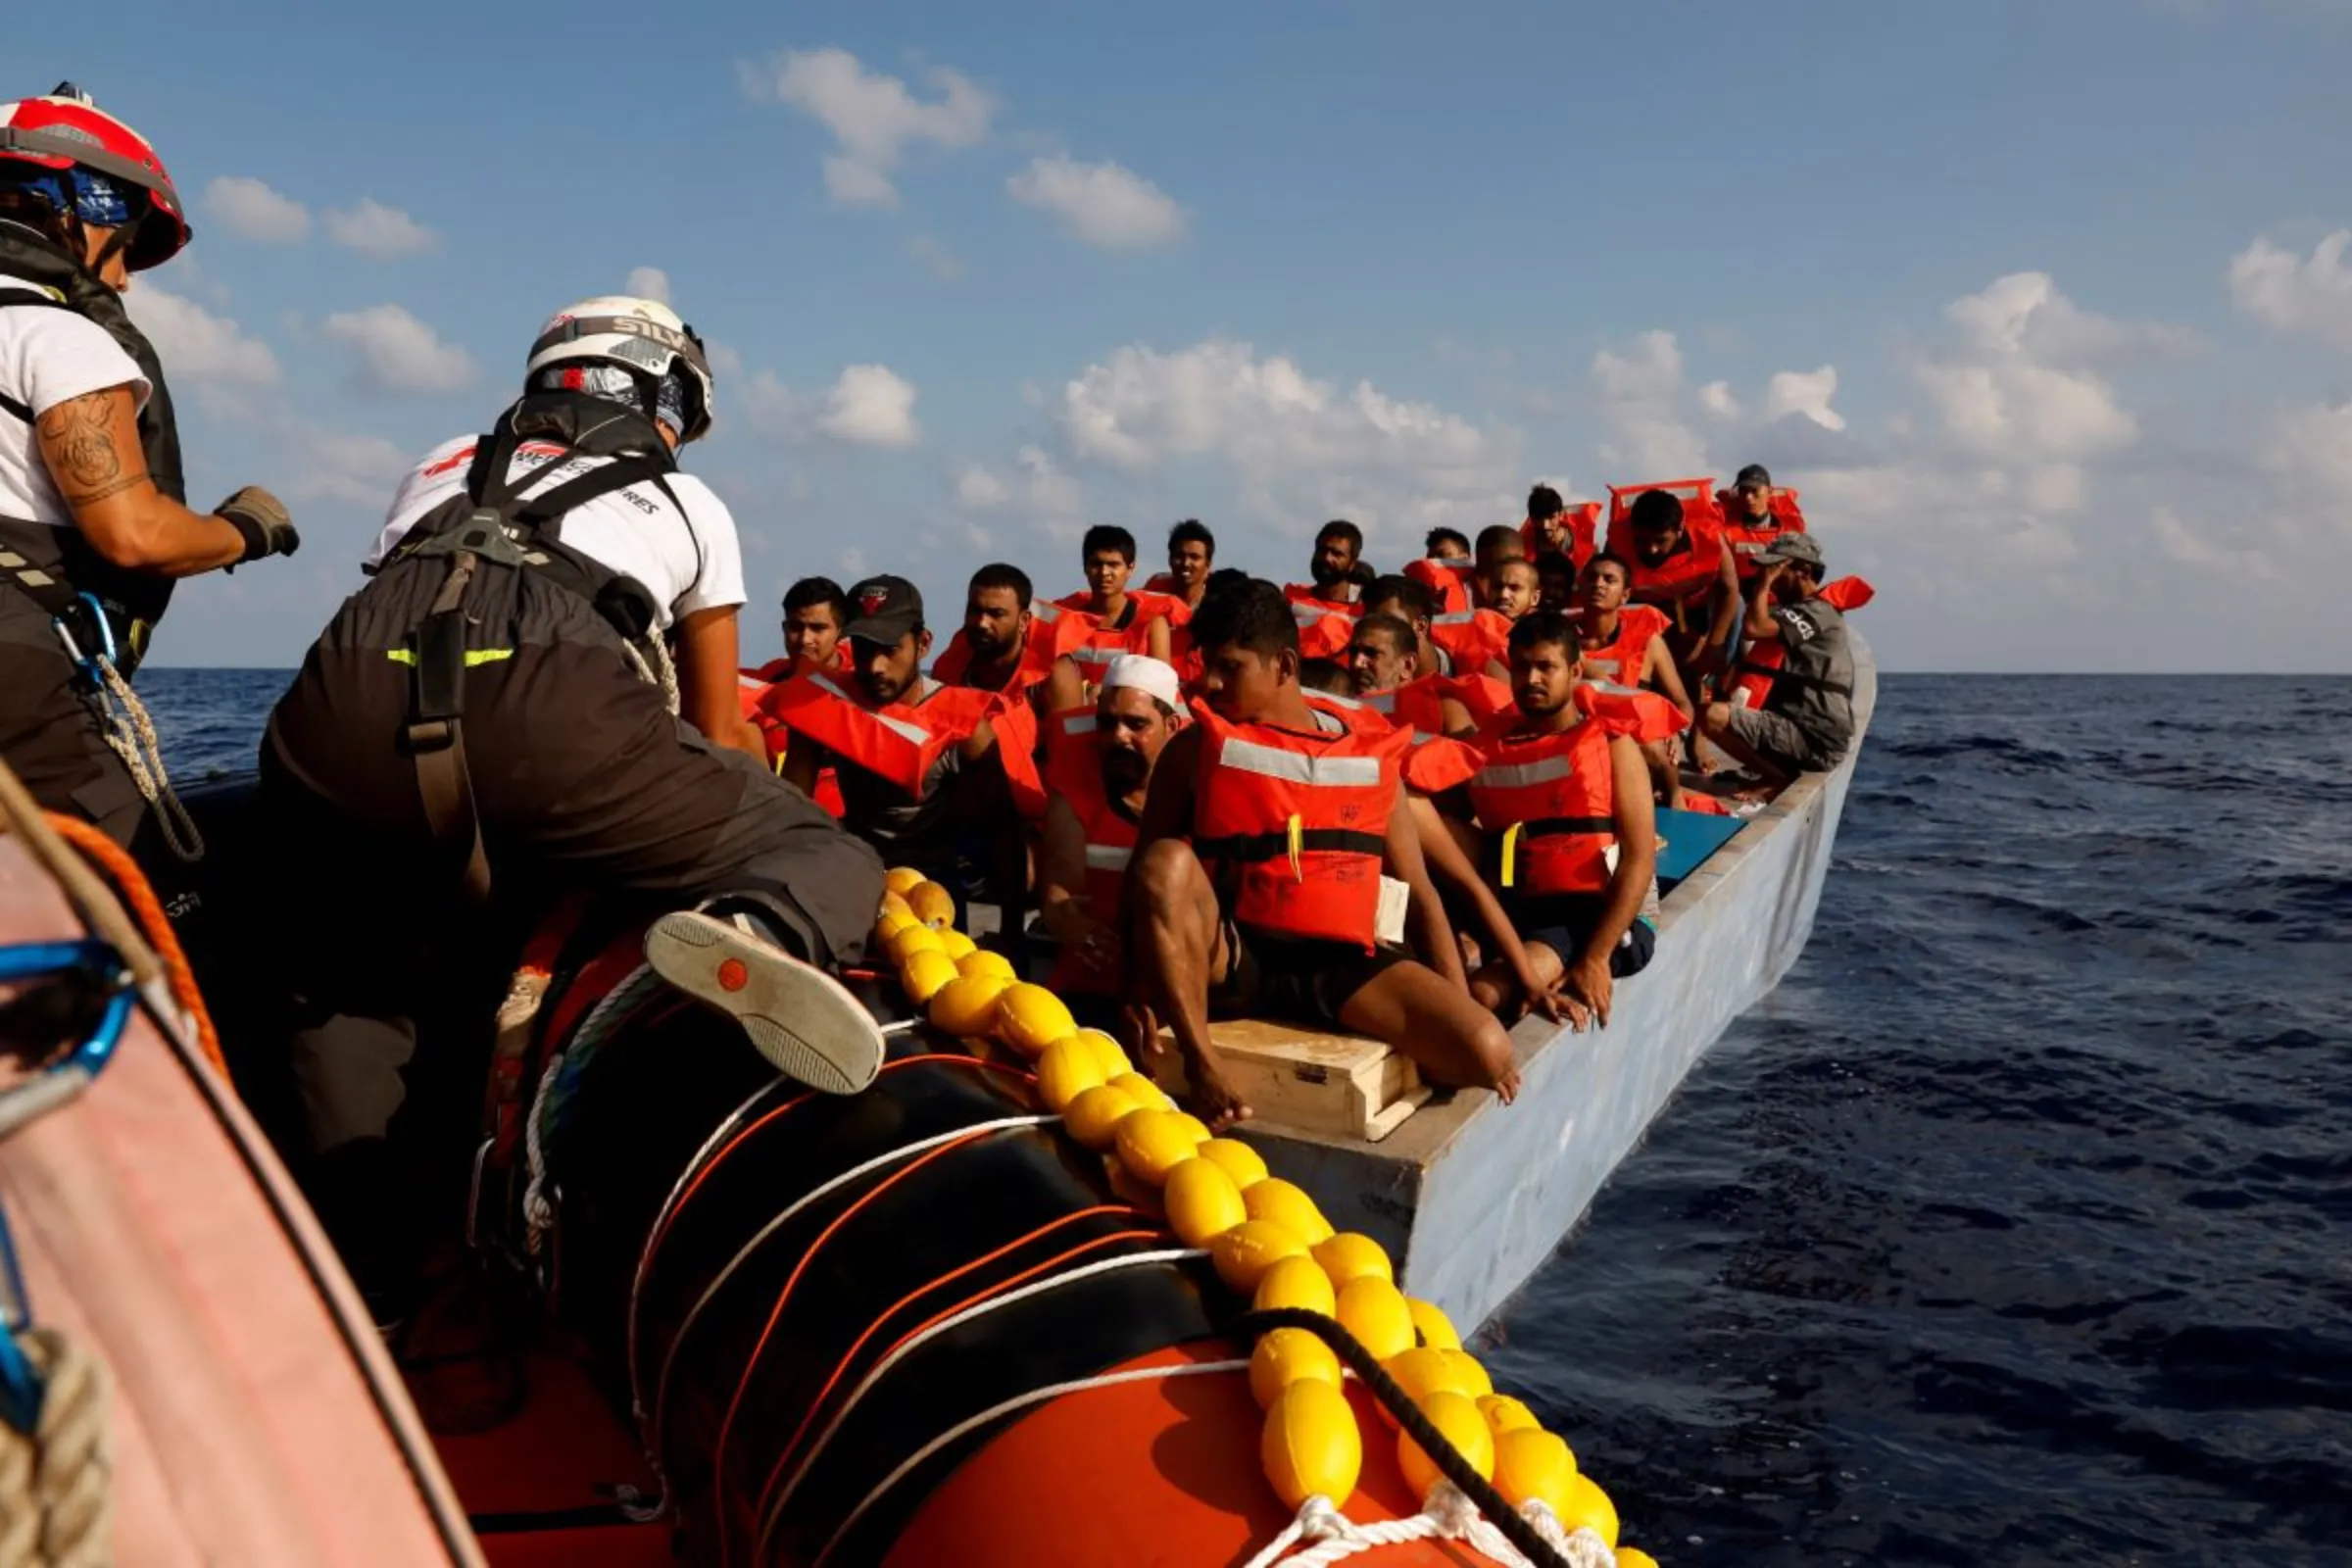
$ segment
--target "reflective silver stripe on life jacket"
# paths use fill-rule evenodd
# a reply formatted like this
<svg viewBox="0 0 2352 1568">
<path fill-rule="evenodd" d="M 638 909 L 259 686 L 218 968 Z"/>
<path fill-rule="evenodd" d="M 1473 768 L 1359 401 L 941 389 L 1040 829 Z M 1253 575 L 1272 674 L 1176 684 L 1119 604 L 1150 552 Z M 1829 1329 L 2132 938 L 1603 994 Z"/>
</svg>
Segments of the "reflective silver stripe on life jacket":
<svg viewBox="0 0 2352 1568">
<path fill-rule="evenodd" d="M 1491 764 L 1481 769 L 1473 781 L 1474 785 L 1500 790 L 1518 789 L 1567 778 L 1574 771 L 1571 758 L 1566 754 L 1524 763 L 1510 764 Z"/>
<path fill-rule="evenodd" d="M 1131 848 L 1090 844 L 1086 845 L 1085 861 L 1087 869 L 1123 872 L 1128 868 L 1133 853 Z"/>
<path fill-rule="evenodd" d="M 1218 757 L 1219 765 L 1240 771 L 1311 787 L 1357 788 L 1377 786 L 1381 777 L 1381 760 L 1373 757 L 1323 757 L 1239 739 L 1226 740 Z"/>
<path fill-rule="evenodd" d="M 869 716 L 919 748 L 928 745 L 933 737 L 931 731 L 921 725 L 868 710 L 864 710 L 842 688 L 824 674 L 811 674 L 809 678 L 812 685 L 867 712 Z"/>
</svg>

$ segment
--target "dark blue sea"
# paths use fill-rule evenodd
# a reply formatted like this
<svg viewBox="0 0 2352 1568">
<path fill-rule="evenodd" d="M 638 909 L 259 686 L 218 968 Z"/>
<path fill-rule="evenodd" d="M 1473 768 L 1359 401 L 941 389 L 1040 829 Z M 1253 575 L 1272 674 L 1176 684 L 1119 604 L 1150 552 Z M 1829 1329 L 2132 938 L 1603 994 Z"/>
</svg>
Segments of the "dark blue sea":
<svg viewBox="0 0 2352 1568">
<path fill-rule="evenodd" d="M 1629 1541 L 1675 1564 L 2352 1563 L 2352 679 L 1890 677 L 1862 758 L 1810 949 L 1783 986 L 1718 1043 L 1561 1252 L 1490 1331 L 1486 1356 L 1499 1384 L 1527 1395 L 1620 1503 Z M 142 676 L 179 776 L 246 764 L 279 673 L 156 670 Z"/>
</svg>

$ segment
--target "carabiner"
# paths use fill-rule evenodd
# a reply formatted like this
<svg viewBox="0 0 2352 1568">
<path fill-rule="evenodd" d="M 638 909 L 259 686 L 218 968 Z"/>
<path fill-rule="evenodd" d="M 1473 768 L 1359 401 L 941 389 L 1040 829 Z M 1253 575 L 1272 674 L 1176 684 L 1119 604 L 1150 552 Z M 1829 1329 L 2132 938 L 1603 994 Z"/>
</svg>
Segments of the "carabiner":
<svg viewBox="0 0 2352 1568">
<path fill-rule="evenodd" d="M 29 1302 L 5 1214 L 0 1212 L 0 1419 L 24 1436 L 36 1433 L 46 1395 L 45 1382 L 25 1355 L 18 1336 L 30 1325 Z"/>
<path fill-rule="evenodd" d="M 74 1098 L 96 1078 L 113 1056 L 137 999 L 129 971 L 112 947 L 96 940 L 0 946 L 0 983 L 83 970 L 106 992 L 105 1006 L 90 1035 L 58 1060 L 0 1095 L 0 1138 Z"/>
</svg>

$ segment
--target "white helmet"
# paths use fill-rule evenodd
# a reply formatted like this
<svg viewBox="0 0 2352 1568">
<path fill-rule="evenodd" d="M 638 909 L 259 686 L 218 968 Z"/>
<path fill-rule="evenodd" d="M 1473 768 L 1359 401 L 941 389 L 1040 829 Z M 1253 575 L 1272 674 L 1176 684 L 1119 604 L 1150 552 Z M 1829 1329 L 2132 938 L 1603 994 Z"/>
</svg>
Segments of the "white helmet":
<svg viewBox="0 0 2352 1568">
<path fill-rule="evenodd" d="M 704 343 L 667 305 L 646 298 L 613 295 L 591 298 L 566 307 L 548 320 L 532 346 L 526 369 L 526 385 L 559 384 L 609 396 L 622 388 L 582 383 L 591 378 L 574 374 L 557 382 L 541 374 L 557 368 L 585 370 L 589 366 L 610 366 L 625 372 L 647 416 L 668 419 L 677 430 L 681 445 L 698 439 L 710 428 L 713 382 Z"/>
</svg>

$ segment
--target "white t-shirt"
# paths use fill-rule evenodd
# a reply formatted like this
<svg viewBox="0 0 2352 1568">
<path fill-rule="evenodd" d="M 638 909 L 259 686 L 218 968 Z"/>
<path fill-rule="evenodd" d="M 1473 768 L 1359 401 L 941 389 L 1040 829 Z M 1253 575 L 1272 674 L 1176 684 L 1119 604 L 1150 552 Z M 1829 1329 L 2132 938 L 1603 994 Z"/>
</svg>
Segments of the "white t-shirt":
<svg viewBox="0 0 2352 1568">
<path fill-rule="evenodd" d="M 98 325 L 74 312 L 35 305 L 10 305 L 25 286 L 0 278 L 0 392 L 31 409 L 36 419 L 58 405 L 99 390 L 129 384 L 137 407 L 143 409 L 151 390 L 132 358 Z M 70 528 L 75 523 L 41 458 L 35 429 L 6 408 L 0 408 L 0 515 Z"/>
<path fill-rule="evenodd" d="M 685 514 L 652 484 L 632 485 L 596 499 L 564 514 L 559 534 L 563 543 L 646 586 L 660 606 L 657 630 L 698 611 L 743 605 L 746 599 L 740 543 L 729 509 L 697 477 L 672 471 L 665 479 Z M 378 564 L 426 514 L 462 492 L 478 438 L 466 435 L 435 448 L 402 483 L 367 564 Z M 524 495 L 538 495 L 612 460 L 579 456 L 561 465 L 553 478 L 543 472 L 524 487 Z M 547 442 L 524 442 L 518 449 L 509 477 L 534 467 L 544 469 L 561 449 Z"/>
</svg>

